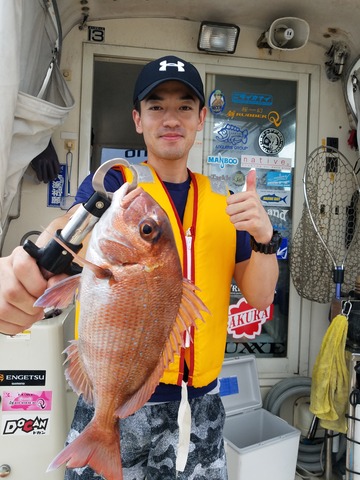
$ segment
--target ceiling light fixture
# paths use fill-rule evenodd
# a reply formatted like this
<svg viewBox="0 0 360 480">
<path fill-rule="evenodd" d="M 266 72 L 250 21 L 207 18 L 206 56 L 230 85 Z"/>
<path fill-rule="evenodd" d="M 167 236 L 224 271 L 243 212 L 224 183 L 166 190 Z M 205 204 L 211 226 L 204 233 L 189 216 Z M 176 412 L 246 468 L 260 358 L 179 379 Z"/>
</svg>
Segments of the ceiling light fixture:
<svg viewBox="0 0 360 480">
<path fill-rule="evenodd" d="M 199 33 L 198 44 L 197 46 L 199 50 L 215 53 L 228 53 L 232 54 L 235 52 L 240 31 L 240 29 L 237 25 L 221 23 L 216 23 L 204 21 L 201 24 Z"/>
</svg>

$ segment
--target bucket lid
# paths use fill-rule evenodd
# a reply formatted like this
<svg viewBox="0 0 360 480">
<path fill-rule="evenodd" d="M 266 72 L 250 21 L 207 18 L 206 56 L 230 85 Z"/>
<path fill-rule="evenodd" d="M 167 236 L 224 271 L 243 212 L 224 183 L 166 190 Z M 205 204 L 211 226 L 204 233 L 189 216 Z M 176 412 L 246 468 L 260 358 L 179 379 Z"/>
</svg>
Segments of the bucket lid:
<svg viewBox="0 0 360 480">
<path fill-rule="evenodd" d="M 256 357 L 253 355 L 245 355 L 235 359 L 225 360 L 219 377 L 220 385 L 220 392 L 226 413 L 232 415 L 236 413 L 242 413 L 246 411 L 253 410 L 262 406 L 262 402 L 257 370 L 256 363 Z"/>
</svg>

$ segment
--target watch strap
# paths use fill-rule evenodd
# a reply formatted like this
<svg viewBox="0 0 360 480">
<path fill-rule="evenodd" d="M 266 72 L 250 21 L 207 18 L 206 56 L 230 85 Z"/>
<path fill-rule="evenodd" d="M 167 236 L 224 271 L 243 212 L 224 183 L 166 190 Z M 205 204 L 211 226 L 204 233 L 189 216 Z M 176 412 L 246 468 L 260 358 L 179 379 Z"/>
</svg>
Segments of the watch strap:
<svg viewBox="0 0 360 480">
<path fill-rule="evenodd" d="M 273 235 L 269 243 L 265 244 L 260 243 L 255 240 L 253 236 L 250 236 L 250 244 L 253 251 L 265 254 L 272 254 L 276 253 L 279 248 L 281 244 L 282 237 L 278 231 L 274 230 Z"/>
</svg>

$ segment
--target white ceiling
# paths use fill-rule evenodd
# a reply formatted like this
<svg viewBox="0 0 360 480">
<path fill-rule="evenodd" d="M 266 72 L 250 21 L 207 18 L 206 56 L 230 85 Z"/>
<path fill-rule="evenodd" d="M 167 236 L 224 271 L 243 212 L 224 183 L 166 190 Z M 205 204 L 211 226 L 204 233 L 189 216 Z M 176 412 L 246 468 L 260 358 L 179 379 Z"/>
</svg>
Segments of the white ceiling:
<svg viewBox="0 0 360 480">
<path fill-rule="evenodd" d="M 57 0 L 58 9 L 60 13 L 64 37 L 75 25 L 82 23 L 84 14 L 89 15 L 88 21 L 116 18 L 160 18 L 183 19 L 200 22 L 204 20 L 236 24 L 240 26 L 258 28 L 266 31 L 276 18 L 294 16 L 306 20 L 310 26 L 310 34 L 309 41 L 327 48 L 331 45 L 332 41 L 344 41 L 349 46 L 352 57 L 360 55 L 360 0 L 354 0 L 189 0 Z"/>
</svg>

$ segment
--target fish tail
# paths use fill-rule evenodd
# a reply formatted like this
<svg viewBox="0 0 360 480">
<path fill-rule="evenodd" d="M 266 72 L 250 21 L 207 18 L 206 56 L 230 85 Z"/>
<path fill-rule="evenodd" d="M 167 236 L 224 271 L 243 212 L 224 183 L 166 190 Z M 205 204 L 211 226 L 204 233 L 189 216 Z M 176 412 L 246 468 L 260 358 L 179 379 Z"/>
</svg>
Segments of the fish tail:
<svg viewBox="0 0 360 480">
<path fill-rule="evenodd" d="M 122 468 L 120 450 L 120 439 L 117 424 L 112 433 L 103 429 L 104 427 L 92 421 L 78 437 L 69 444 L 56 456 L 47 469 L 48 472 L 56 469 L 65 463 L 67 468 L 80 468 L 88 466 L 108 480 L 123 480 Z"/>
</svg>

